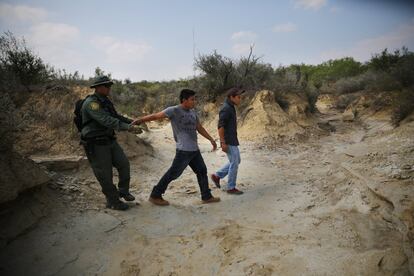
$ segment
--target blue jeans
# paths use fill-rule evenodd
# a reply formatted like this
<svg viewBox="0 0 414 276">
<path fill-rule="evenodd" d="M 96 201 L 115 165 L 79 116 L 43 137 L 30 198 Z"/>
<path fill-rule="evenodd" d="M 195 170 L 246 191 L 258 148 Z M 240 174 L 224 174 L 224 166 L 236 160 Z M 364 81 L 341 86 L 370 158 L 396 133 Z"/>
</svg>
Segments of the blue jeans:
<svg viewBox="0 0 414 276">
<path fill-rule="evenodd" d="M 238 170 L 239 165 L 241 161 L 240 154 L 238 146 L 236 146 L 228 145 L 227 157 L 228 157 L 229 162 L 226 164 L 216 172 L 216 175 L 221 179 L 228 175 L 228 180 L 227 189 L 232 189 L 236 187 L 236 183 Z"/>
</svg>

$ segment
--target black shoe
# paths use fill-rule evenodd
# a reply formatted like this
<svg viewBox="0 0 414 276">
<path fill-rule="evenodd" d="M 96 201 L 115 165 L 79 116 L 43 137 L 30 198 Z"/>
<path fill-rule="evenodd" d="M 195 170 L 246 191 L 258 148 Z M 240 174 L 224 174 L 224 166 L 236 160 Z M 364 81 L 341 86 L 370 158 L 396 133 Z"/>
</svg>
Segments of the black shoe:
<svg viewBox="0 0 414 276">
<path fill-rule="evenodd" d="M 107 202 L 106 207 L 111 209 L 118 210 L 127 210 L 129 207 L 129 205 L 119 200 L 117 201 L 111 202 Z"/>
<path fill-rule="evenodd" d="M 121 193 L 120 192 L 119 197 L 124 199 L 126 201 L 134 201 L 135 199 L 135 197 L 131 194 L 129 192 L 127 193 Z"/>
</svg>

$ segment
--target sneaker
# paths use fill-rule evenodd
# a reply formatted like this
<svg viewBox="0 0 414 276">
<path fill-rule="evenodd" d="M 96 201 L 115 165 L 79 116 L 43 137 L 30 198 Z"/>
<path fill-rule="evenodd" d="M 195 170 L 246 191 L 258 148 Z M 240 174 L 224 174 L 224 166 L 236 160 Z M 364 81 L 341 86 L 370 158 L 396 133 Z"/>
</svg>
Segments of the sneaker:
<svg viewBox="0 0 414 276">
<path fill-rule="evenodd" d="M 119 197 L 124 199 L 126 201 L 134 201 L 135 199 L 135 197 L 131 194 L 129 192 L 127 193 L 119 193 Z"/>
<path fill-rule="evenodd" d="M 227 193 L 231 194 L 240 195 L 244 193 L 236 188 L 232 188 L 234 189 L 227 190 Z"/>
<path fill-rule="evenodd" d="M 217 188 L 218 188 L 222 187 L 220 185 L 220 179 L 217 175 L 213 174 L 211 174 L 211 179 Z"/>
<path fill-rule="evenodd" d="M 220 202 L 220 198 L 219 197 L 215 197 L 211 196 L 210 198 L 206 200 L 202 200 L 203 205 L 204 204 L 213 203 Z"/>
<path fill-rule="evenodd" d="M 117 201 L 111 202 L 107 202 L 106 207 L 114 210 L 127 210 L 129 207 L 129 205 L 119 200 Z"/>
<path fill-rule="evenodd" d="M 169 205 L 169 202 L 165 200 L 161 197 L 154 197 L 150 196 L 149 199 L 149 201 L 155 205 L 161 206 L 165 206 Z"/>
</svg>

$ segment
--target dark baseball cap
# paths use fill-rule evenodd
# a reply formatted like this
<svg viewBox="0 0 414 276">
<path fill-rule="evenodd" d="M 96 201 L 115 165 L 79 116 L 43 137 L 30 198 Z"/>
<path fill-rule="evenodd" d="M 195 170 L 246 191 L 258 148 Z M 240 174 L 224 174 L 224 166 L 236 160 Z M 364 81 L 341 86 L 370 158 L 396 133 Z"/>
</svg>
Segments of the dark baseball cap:
<svg viewBox="0 0 414 276">
<path fill-rule="evenodd" d="M 232 88 L 231 88 L 226 92 L 227 96 L 228 97 L 240 95 L 244 93 L 245 91 L 245 90 L 240 88 L 234 87 Z"/>
</svg>

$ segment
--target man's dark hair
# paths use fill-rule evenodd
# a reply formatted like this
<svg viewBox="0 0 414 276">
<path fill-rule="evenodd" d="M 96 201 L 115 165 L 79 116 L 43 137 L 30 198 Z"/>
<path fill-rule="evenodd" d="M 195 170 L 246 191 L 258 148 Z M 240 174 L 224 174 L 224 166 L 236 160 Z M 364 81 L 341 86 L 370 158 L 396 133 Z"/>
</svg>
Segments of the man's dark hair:
<svg viewBox="0 0 414 276">
<path fill-rule="evenodd" d="M 186 100 L 192 96 L 193 96 L 197 93 L 195 91 L 188 89 L 184 89 L 182 90 L 181 90 L 179 98 L 180 98 L 180 103 L 181 103 L 185 100 Z"/>
</svg>

